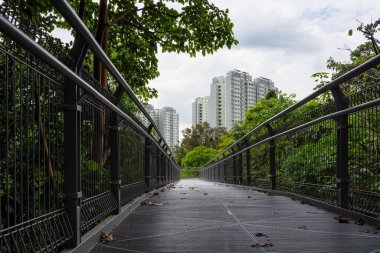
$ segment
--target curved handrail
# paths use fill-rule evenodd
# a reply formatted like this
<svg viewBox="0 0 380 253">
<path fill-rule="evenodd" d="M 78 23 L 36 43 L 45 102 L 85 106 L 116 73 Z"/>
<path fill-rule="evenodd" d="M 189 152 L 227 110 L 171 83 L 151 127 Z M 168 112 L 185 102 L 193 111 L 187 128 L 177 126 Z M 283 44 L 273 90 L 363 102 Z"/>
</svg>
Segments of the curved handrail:
<svg viewBox="0 0 380 253">
<path fill-rule="evenodd" d="M 63 63 L 57 59 L 41 46 L 37 44 L 28 36 L 23 32 L 18 29 L 12 24 L 4 17 L 0 14 L 0 31 L 8 36 L 13 39 L 13 40 L 27 49 L 33 54 L 41 59 L 64 76 L 72 81 L 78 85 L 91 95 L 100 101 L 105 105 L 115 112 L 134 126 L 137 129 L 146 137 L 155 143 L 157 143 L 156 139 L 147 132 L 137 123 L 124 112 L 93 87 L 86 82 Z M 171 155 L 165 152 L 164 148 L 156 144 L 159 149 L 171 160 L 172 160 L 178 169 L 178 166 L 171 156 Z"/>
<path fill-rule="evenodd" d="M 333 89 L 333 88 L 338 86 L 349 80 L 374 67 L 380 63 L 380 55 L 378 55 L 364 63 L 347 72 L 341 76 L 335 79 L 319 89 L 304 98 L 298 102 L 294 104 L 270 118 L 260 124 L 246 134 L 242 137 L 230 145 L 217 155 L 211 160 L 201 167 L 205 167 L 216 160 L 218 157 L 238 144 L 251 135 L 272 122 L 281 117 L 296 109 L 322 94 Z"/>
<path fill-rule="evenodd" d="M 96 57 L 105 65 L 108 70 L 132 100 L 135 104 L 149 121 L 157 132 L 160 138 L 164 141 L 164 144 L 168 149 L 171 156 L 172 153 L 170 149 L 162 135 L 157 126 L 149 114 L 127 83 L 102 49 L 86 26 L 79 17 L 66 0 L 51 0 L 51 1 L 59 12 L 60 12 L 65 19 L 72 27 L 86 42 L 89 46 Z"/>
</svg>

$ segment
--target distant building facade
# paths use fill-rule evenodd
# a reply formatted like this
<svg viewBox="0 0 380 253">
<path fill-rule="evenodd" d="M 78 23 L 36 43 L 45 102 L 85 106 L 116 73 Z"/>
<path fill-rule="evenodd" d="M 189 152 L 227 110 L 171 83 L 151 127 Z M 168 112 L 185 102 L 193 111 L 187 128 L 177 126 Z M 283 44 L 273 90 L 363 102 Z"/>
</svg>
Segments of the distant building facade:
<svg viewBox="0 0 380 253">
<path fill-rule="evenodd" d="M 174 108 L 170 107 L 164 107 L 160 109 L 156 109 L 151 105 L 147 105 L 145 108 L 155 123 L 171 150 L 176 146 L 179 145 L 179 115 Z M 149 126 L 148 120 L 144 117 L 142 117 L 142 121 L 145 126 Z"/>
<path fill-rule="evenodd" d="M 175 109 L 171 107 L 164 107 L 161 109 L 159 109 L 159 129 L 168 145 L 172 151 L 174 147 L 179 145 L 179 116 Z"/>
<path fill-rule="evenodd" d="M 225 127 L 225 120 L 226 122 L 225 113 L 226 105 L 225 94 L 225 90 L 226 86 L 225 84 L 226 80 L 224 76 L 220 76 L 218 77 L 214 77 L 210 86 L 210 94 L 208 110 L 208 121 L 211 127 Z"/>
<path fill-rule="evenodd" d="M 246 111 L 248 110 L 249 106 L 256 104 L 260 98 L 264 98 L 270 90 L 275 89 L 274 82 L 269 79 L 263 77 L 253 78 L 249 73 L 238 70 L 232 70 L 227 73 L 226 76 L 221 76 L 213 78 L 210 87 L 210 94 L 208 104 L 207 120 L 211 127 L 226 127 L 227 130 L 230 130 L 235 122 L 244 120 Z M 197 111 L 193 104 L 193 125 L 194 127 L 196 122 L 194 119 L 200 118 L 200 112 Z M 202 117 L 204 114 L 202 111 Z"/>
<path fill-rule="evenodd" d="M 193 103 L 192 104 L 192 125 L 194 128 L 197 124 L 201 124 L 205 122 L 208 122 L 208 114 L 209 96 L 205 96 L 207 97 L 197 97 Z"/>
</svg>

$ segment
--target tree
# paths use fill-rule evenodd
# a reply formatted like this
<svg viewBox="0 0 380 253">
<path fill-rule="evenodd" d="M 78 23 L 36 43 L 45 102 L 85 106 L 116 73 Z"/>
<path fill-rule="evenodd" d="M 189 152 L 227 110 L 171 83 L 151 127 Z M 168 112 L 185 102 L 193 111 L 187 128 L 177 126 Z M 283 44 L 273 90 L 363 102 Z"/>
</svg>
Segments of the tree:
<svg viewBox="0 0 380 253">
<path fill-rule="evenodd" d="M 87 0 L 70 0 L 69 2 L 93 33 L 99 44 L 135 92 L 143 99 L 148 99 L 157 96 L 157 90 L 148 87 L 148 82 L 159 75 L 157 54 L 159 50 L 166 52 L 186 53 L 194 57 L 199 51 L 202 55 L 211 54 L 225 46 L 229 48 L 238 43 L 233 34 L 233 25 L 228 16 L 228 10 L 222 10 L 207 0 L 126 0 L 122 1 L 116 0 L 100 0 L 99 3 Z M 15 4 L 20 7 L 21 11 L 50 32 L 56 27 L 70 29 L 70 27 L 51 6 L 50 2 L 39 0 L 14 0 Z M 94 57 L 93 62 L 85 61 L 92 64 L 94 78 L 98 80 L 103 88 L 108 89 L 107 69 Z"/>
<path fill-rule="evenodd" d="M 245 129 L 245 133 L 247 133 L 256 127 L 263 122 L 268 119 L 290 106 L 296 102 L 294 99 L 295 95 L 294 94 L 288 95 L 279 91 L 278 97 L 271 97 L 267 99 L 260 99 L 256 105 L 249 107 L 249 108 L 245 115 L 245 119 L 243 123 L 243 128 Z"/>
<path fill-rule="evenodd" d="M 238 43 L 233 34 L 233 25 L 228 16 L 228 10 L 221 10 L 207 0 L 126 0 L 122 1 L 116 0 L 100 0 L 99 3 L 86 0 L 69 0 L 70 4 L 74 7 L 80 17 L 94 34 L 95 39 L 114 64 L 137 95 L 146 102 L 151 98 L 157 96 L 157 91 L 148 86 L 148 82 L 159 76 L 157 54 L 159 50 L 166 52 L 186 53 L 194 57 L 199 51 L 203 55 L 210 54 L 225 46 L 229 48 L 233 45 Z M 21 6 L 20 10 L 50 32 L 56 27 L 67 29 L 71 28 L 50 5 L 41 0 L 15 0 L 16 6 Z M 105 121 L 105 113 L 101 104 L 98 109 L 93 112 L 93 124 L 94 128 L 91 145 L 91 159 L 102 165 L 106 161 L 109 151 L 104 140 L 106 132 Z M 84 64 L 91 69 L 94 78 L 104 90 L 108 91 L 109 87 L 119 99 L 123 105 L 129 105 L 128 98 L 122 96 L 122 89 L 118 89 L 117 84 L 108 75 L 106 67 L 94 54 L 92 61 L 88 54 L 86 58 L 73 60 L 79 62 L 80 67 Z M 84 47 L 77 35 L 71 49 L 73 59 L 81 56 L 73 53 L 75 48 Z"/>
<path fill-rule="evenodd" d="M 211 128 L 208 122 L 204 122 L 204 123 L 196 125 L 195 127 L 189 128 L 182 130 L 183 135 L 183 139 L 181 145 L 187 153 L 188 152 L 198 146 L 202 146 L 214 148 L 217 148 L 219 141 L 219 137 L 226 132 L 225 128 L 221 127 Z"/>
<path fill-rule="evenodd" d="M 207 163 L 207 162 L 213 158 L 218 154 L 217 150 L 212 148 L 208 148 L 204 146 L 198 146 L 186 154 L 186 155 L 182 160 L 182 167 L 200 167 Z"/>
<path fill-rule="evenodd" d="M 331 57 L 327 61 L 326 68 L 332 72 L 331 74 L 327 72 L 322 72 L 314 73 L 312 76 L 317 83 L 314 90 L 321 88 L 332 80 L 333 80 L 344 74 L 363 63 L 369 60 L 380 53 L 379 46 L 380 41 L 374 36 L 380 29 L 380 19 L 365 25 L 362 23 L 357 27 L 357 31 L 361 32 L 368 41 L 361 44 L 353 50 L 346 48 L 350 53 L 350 62 L 340 62 Z M 380 79 L 380 67 L 377 66 L 358 76 L 346 82 L 344 89 L 346 93 L 351 94 L 371 85 L 372 85 Z M 330 94 L 326 94 L 321 98 L 326 101 L 332 101 L 332 98 Z M 350 29 L 347 35 L 352 36 L 354 30 Z"/>
<path fill-rule="evenodd" d="M 177 162 L 181 165 L 181 161 L 186 155 L 190 151 L 199 146 L 204 146 L 210 148 L 217 149 L 220 144 L 220 136 L 226 134 L 226 129 L 223 127 L 218 127 L 214 128 L 210 127 L 209 123 L 205 122 L 197 125 L 195 127 L 187 128 L 183 130 L 182 129 L 183 139 L 180 146 L 175 147 L 174 152 L 174 156 Z"/>
</svg>

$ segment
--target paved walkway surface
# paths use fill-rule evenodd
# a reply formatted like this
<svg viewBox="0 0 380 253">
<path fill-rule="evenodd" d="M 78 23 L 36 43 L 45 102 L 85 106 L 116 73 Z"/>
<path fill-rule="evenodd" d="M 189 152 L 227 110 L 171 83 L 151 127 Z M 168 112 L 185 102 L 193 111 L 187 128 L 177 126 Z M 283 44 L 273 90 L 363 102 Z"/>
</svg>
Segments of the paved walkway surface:
<svg viewBox="0 0 380 253">
<path fill-rule="evenodd" d="M 247 189 L 240 189 L 233 186 L 196 180 L 183 180 L 157 193 L 141 205 L 118 226 L 114 229 L 113 234 L 116 240 L 105 244 L 100 243 L 90 252 L 230 252 L 355 252 L 380 253 L 380 230 L 367 225 L 357 225 L 354 220 L 349 219 L 349 223 L 339 223 L 337 219 L 338 214 L 331 213 L 286 197 L 270 195 Z"/>
</svg>

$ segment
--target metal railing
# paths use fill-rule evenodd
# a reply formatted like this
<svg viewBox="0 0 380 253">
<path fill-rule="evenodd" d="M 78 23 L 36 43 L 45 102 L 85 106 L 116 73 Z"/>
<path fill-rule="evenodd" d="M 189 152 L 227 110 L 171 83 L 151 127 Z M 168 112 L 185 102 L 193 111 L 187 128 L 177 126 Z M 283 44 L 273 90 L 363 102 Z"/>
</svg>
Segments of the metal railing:
<svg viewBox="0 0 380 253">
<path fill-rule="evenodd" d="M 21 13 L 8 0 L 0 6 L 0 137 L 2 141 L 0 147 L 0 252 L 46 252 L 57 251 L 64 247 L 74 247 L 80 243 L 81 236 L 111 214 L 118 214 L 122 205 L 143 193 L 179 179 L 179 168 L 173 159 L 169 148 L 152 119 L 109 59 L 98 46 L 92 35 L 76 15 L 66 1 L 52 1 L 71 25 L 79 37 L 81 46 L 77 48 L 67 46 L 40 29 Z M 102 89 L 86 67 L 78 68 L 77 50 L 84 52 L 87 46 L 92 52 L 108 69 L 108 79 L 118 86 L 115 93 Z M 126 109 L 119 103 L 121 99 L 125 99 L 135 106 L 135 112 Z M 142 114 L 151 123 L 146 127 L 138 118 L 138 114 Z"/>
<path fill-rule="evenodd" d="M 262 123 L 224 150 L 200 169 L 200 178 L 211 181 L 248 185 L 295 194 L 331 206 L 335 206 L 351 212 L 380 225 L 380 86 L 377 78 L 367 78 L 372 75 L 371 71 L 379 71 L 380 57 L 379 55 L 334 80 L 300 101 Z"/>
</svg>

